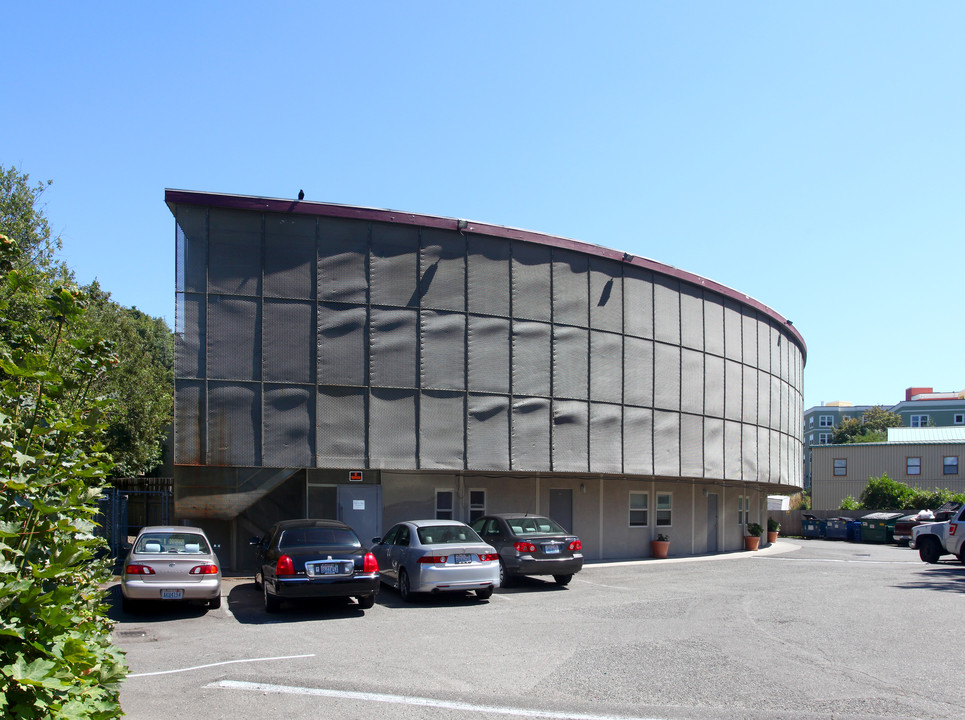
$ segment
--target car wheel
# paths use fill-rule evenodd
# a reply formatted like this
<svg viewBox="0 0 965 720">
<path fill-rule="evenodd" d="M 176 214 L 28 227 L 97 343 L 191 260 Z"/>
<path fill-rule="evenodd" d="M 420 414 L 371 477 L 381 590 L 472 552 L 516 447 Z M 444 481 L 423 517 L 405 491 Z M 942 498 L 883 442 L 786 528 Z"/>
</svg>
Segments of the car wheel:
<svg viewBox="0 0 965 720">
<path fill-rule="evenodd" d="M 923 543 L 921 538 L 919 541 L 919 556 L 922 561 L 930 564 L 934 564 L 938 563 L 940 557 L 940 553 L 937 542 L 932 538 L 926 538 Z"/>
<path fill-rule="evenodd" d="M 208 607 L 211 609 L 219 609 L 222 604 L 222 598 L 220 594 L 218 596 L 208 601 Z"/>
<path fill-rule="evenodd" d="M 505 587 L 511 582 L 511 577 L 509 573 L 506 568 L 504 561 L 501 559 L 499 559 L 499 581 L 500 587 Z"/>
<path fill-rule="evenodd" d="M 373 607 L 375 600 L 375 594 L 365 596 L 360 596 L 356 598 L 357 604 L 360 609 L 369 609 Z"/>
<path fill-rule="evenodd" d="M 276 613 L 280 608 L 281 600 L 276 596 L 270 595 L 268 591 L 267 583 L 263 581 L 262 585 L 264 600 L 264 608 L 267 613 Z"/>
<path fill-rule="evenodd" d="M 554 579 L 557 585 L 562 586 L 566 586 L 570 582 L 572 578 L 572 574 L 565 574 L 563 575 L 553 575 Z"/>
<path fill-rule="evenodd" d="M 480 600 L 488 600 L 492 595 L 494 591 L 494 587 L 489 587 L 484 589 L 477 589 L 475 592 L 476 598 Z"/>
<path fill-rule="evenodd" d="M 403 600 L 407 602 L 412 602 L 414 599 L 414 593 L 411 591 L 409 578 L 405 569 L 399 569 L 398 586 L 399 592 Z"/>
</svg>

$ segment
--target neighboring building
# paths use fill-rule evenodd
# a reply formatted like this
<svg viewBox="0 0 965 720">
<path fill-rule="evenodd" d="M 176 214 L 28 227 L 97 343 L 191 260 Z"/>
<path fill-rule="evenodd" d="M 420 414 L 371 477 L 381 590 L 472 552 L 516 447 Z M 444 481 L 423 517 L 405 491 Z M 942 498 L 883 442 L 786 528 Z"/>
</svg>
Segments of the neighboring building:
<svg viewBox="0 0 965 720">
<path fill-rule="evenodd" d="M 914 387 L 906 389 L 904 400 L 892 406 L 882 405 L 883 408 L 901 417 L 903 426 L 908 428 L 965 426 L 965 391 L 935 393 L 932 388 Z M 804 413 L 804 485 L 810 490 L 813 476 L 811 448 L 831 444 L 834 429 L 846 418 L 850 417 L 860 420 L 865 411 L 869 410 L 873 405 L 856 406 L 847 401 L 837 401 L 810 408 Z"/>
<path fill-rule="evenodd" d="M 965 470 L 960 466 L 965 460 L 965 428 L 893 428 L 888 430 L 888 442 L 847 444 L 813 447 L 812 509 L 817 510 L 836 510 L 846 497 L 859 498 L 871 478 L 887 474 L 890 478 L 924 490 L 936 490 L 947 489 L 957 493 L 965 492 Z"/>
<path fill-rule="evenodd" d="M 278 519 L 306 516 L 342 518 L 367 541 L 398 520 L 428 516 L 471 520 L 484 512 L 521 511 L 549 514 L 581 536 L 588 559 L 645 557 L 657 532 L 671 535 L 671 554 L 696 554 L 741 549 L 744 522 L 764 522 L 768 494 L 790 494 L 802 486 L 802 379 L 806 349 L 799 332 L 777 313 L 745 295 L 698 276 L 646 259 L 557 237 L 461 220 L 328 204 L 168 190 L 165 199 L 176 219 L 177 265 L 174 509 L 177 522 L 197 523 L 222 545 L 225 565 L 242 569 L 249 563 L 247 540 Z"/>
</svg>

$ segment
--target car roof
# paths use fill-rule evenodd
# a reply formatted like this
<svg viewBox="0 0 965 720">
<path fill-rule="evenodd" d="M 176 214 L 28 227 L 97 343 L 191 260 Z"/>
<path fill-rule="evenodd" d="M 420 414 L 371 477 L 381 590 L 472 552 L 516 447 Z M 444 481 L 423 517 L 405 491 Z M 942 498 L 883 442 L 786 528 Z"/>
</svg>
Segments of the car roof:
<svg viewBox="0 0 965 720">
<path fill-rule="evenodd" d="M 528 518 L 547 518 L 547 516 L 539 514 L 514 512 L 515 513 L 495 513 L 487 515 L 486 517 L 491 517 L 505 519 Z"/>
<path fill-rule="evenodd" d="M 348 525 L 343 522 L 337 520 L 323 519 L 296 519 L 277 522 L 273 527 L 282 530 L 286 530 L 294 528 L 302 528 L 313 527 L 337 529 L 351 529 Z"/>
<path fill-rule="evenodd" d="M 146 533 L 176 533 L 183 532 L 200 534 L 205 535 L 204 531 L 201 528 L 192 526 L 147 526 L 142 528 L 138 534 L 139 536 Z"/>
<path fill-rule="evenodd" d="M 457 520 L 433 519 L 423 519 L 419 520 L 410 520 L 404 521 L 405 524 L 409 524 L 417 528 L 458 525 L 456 526 L 463 526 L 466 524 Z"/>
</svg>

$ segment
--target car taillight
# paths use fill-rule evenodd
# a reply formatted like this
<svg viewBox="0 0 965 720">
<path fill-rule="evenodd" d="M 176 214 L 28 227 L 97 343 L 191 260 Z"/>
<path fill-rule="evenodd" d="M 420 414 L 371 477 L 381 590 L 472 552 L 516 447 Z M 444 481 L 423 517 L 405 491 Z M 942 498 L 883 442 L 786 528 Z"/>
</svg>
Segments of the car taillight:
<svg viewBox="0 0 965 720">
<path fill-rule="evenodd" d="M 532 543 L 520 541 L 515 543 L 515 549 L 519 552 L 536 552 L 536 546 Z"/>
<path fill-rule="evenodd" d="M 152 575 L 156 573 L 151 567 L 144 565 L 136 564 L 126 565 L 125 572 L 126 574 L 137 575 Z"/>
<path fill-rule="evenodd" d="M 487 554 L 481 554 L 478 556 L 481 562 L 495 561 L 498 560 L 498 554 L 494 553 Z"/>
<path fill-rule="evenodd" d="M 423 556 L 417 561 L 421 564 L 444 564 L 448 561 L 448 556 Z"/>
<path fill-rule="evenodd" d="M 377 560 L 373 553 L 365 553 L 363 565 L 363 572 L 368 573 L 377 573 L 379 569 Z"/>
<path fill-rule="evenodd" d="M 189 574 L 196 575 L 208 575 L 217 574 L 219 571 L 218 566 L 210 564 L 205 565 L 198 565 L 191 569 Z"/>
<path fill-rule="evenodd" d="M 578 551 L 582 550 L 582 546 L 581 541 L 577 539 L 569 543 L 569 551 Z"/>
<path fill-rule="evenodd" d="M 282 555 L 277 560 L 275 572 L 276 576 L 290 576 L 295 574 L 293 562 L 291 557 L 286 555 Z"/>
<path fill-rule="evenodd" d="M 950 523 L 949 526 L 949 535 L 956 535 L 957 525 L 956 523 Z"/>
</svg>

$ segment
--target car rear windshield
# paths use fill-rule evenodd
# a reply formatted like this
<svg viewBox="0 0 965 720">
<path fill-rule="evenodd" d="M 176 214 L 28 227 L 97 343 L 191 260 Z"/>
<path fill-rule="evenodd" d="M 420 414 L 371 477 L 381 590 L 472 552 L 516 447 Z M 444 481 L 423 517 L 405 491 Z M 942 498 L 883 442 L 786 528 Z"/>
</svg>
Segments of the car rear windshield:
<svg viewBox="0 0 965 720">
<path fill-rule="evenodd" d="M 134 553 L 145 553 L 210 554 L 210 548 L 204 536 L 198 534 L 177 532 L 179 533 L 146 533 L 140 536 L 134 549 Z"/>
<path fill-rule="evenodd" d="M 515 535 L 519 536 L 548 535 L 566 534 L 566 531 L 558 524 L 549 518 L 541 517 L 529 517 L 525 518 L 516 518 L 508 519 L 507 522 Z"/>
<path fill-rule="evenodd" d="M 418 535 L 420 543 L 424 545 L 464 543 L 470 542 L 475 543 L 483 542 L 479 536 L 468 526 L 460 525 L 445 525 L 419 528 Z"/>
<path fill-rule="evenodd" d="M 280 549 L 287 549 L 301 547 L 320 546 L 354 548 L 360 548 L 361 544 L 357 536 L 352 530 L 333 528 L 296 528 L 283 531 L 278 544 Z"/>
</svg>

